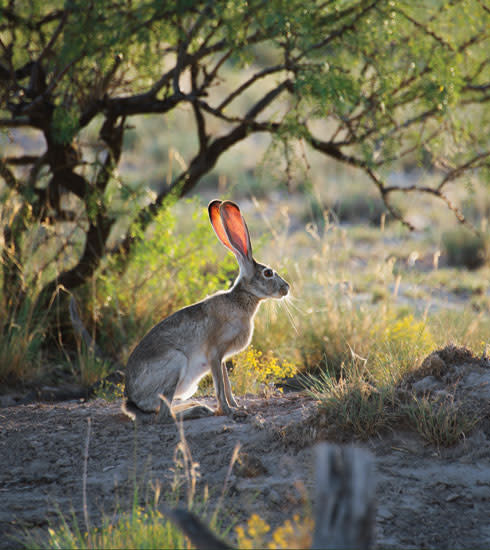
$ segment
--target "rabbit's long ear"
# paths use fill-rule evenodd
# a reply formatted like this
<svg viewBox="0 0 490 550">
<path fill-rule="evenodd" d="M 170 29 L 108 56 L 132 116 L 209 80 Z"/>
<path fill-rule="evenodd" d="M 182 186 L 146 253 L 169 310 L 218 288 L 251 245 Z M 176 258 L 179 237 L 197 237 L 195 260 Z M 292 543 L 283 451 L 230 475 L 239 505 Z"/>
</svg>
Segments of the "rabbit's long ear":
<svg viewBox="0 0 490 550">
<path fill-rule="evenodd" d="M 223 225 L 229 240 L 233 248 L 237 250 L 244 260 L 248 260 L 249 262 L 253 262 L 252 254 L 252 250 L 248 228 L 238 206 L 234 203 L 230 201 L 224 201 L 219 208 Z"/>
<path fill-rule="evenodd" d="M 214 200 L 208 204 L 208 211 L 211 223 L 216 234 L 221 242 L 225 246 L 230 250 L 236 255 L 236 251 L 230 242 L 226 232 L 222 221 L 220 212 L 220 208 L 222 201 L 218 200 Z"/>
</svg>

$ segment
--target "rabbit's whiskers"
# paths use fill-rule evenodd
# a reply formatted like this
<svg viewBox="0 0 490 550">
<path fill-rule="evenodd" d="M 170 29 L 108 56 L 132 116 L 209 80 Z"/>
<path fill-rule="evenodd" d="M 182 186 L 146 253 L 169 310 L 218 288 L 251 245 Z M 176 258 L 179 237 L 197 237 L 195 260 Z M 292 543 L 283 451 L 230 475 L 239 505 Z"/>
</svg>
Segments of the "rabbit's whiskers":
<svg viewBox="0 0 490 550">
<path fill-rule="evenodd" d="M 291 301 L 290 301 L 289 297 L 284 298 L 286 299 L 281 300 L 281 305 L 283 305 L 285 309 L 292 327 L 296 333 L 297 334 L 299 334 L 293 315 L 288 305 L 292 305 Z"/>
<path fill-rule="evenodd" d="M 297 297 L 290 294 L 284 299 L 287 301 L 288 305 L 295 309 L 297 312 L 303 316 L 306 316 L 307 312 L 305 310 L 298 306 L 298 302 L 300 303 L 305 301 Z"/>
</svg>

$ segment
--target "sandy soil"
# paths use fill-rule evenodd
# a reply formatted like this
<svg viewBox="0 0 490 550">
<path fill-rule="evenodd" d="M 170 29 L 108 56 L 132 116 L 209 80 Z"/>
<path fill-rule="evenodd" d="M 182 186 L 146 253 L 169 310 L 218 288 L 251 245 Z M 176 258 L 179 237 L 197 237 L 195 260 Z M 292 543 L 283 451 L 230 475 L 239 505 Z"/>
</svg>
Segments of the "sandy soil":
<svg viewBox="0 0 490 550">
<path fill-rule="evenodd" d="M 89 417 L 92 421 L 86 486 L 91 523 L 96 524 L 101 516 L 130 508 L 135 476 L 141 488 L 160 482 L 164 493 L 174 478 L 174 458 L 179 436 L 176 426 L 147 423 L 136 426 L 120 413 L 120 403 L 109 403 L 101 400 L 73 401 L 54 404 L 40 403 L 3 407 L 0 414 L 0 548 L 14 548 L 22 545 L 12 538 L 26 529 L 32 533 L 46 531 L 48 525 L 57 524 L 59 509 L 67 518 L 72 508 L 83 526 L 82 501 L 83 458 Z M 401 431 L 390 432 L 363 443 L 376 457 L 378 482 L 377 542 L 380 548 L 490 548 L 490 431 L 489 427 L 490 367 L 487 361 L 463 363 L 446 364 L 444 372 L 427 372 L 410 384 L 420 386 L 425 394 L 438 391 L 457 375 L 459 392 L 479 410 L 482 421 L 464 441 L 449 449 L 438 449 L 425 443 L 413 432 Z M 240 459 L 230 475 L 223 513 L 229 510 L 243 520 L 256 511 L 276 526 L 302 507 L 305 494 L 310 493 L 313 482 L 313 447 L 319 437 L 316 405 L 306 397 L 294 393 L 268 399 L 244 398 L 239 401 L 248 407 L 249 415 L 244 421 L 236 421 L 222 416 L 184 422 L 185 435 L 194 461 L 198 462 L 200 475 L 198 493 L 203 494 L 204 485 L 209 486 L 211 511 L 221 493 L 235 447 L 240 444 Z"/>
</svg>

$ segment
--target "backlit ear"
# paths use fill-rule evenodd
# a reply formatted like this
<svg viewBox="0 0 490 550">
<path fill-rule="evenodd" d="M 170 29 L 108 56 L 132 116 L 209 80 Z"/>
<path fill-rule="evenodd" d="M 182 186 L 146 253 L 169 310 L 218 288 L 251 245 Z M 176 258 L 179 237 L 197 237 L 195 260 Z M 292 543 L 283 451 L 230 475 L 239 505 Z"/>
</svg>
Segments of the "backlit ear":
<svg viewBox="0 0 490 550">
<path fill-rule="evenodd" d="M 231 244 L 229 240 L 222 221 L 220 212 L 220 208 L 222 201 L 216 199 L 210 202 L 208 206 L 208 211 L 211 223 L 215 232 L 219 239 L 223 244 L 225 246 L 235 254 L 236 254 L 236 251 Z"/>
<path fill-rule="evenodd" d="M 238 206 L 234 203 L 230 201 L 224 201 L 219 208 L 223 225 L 232 247 L 236 249 L 245 259 L 252 261 L 252 250 L 248 228 Z"/>
</svg>

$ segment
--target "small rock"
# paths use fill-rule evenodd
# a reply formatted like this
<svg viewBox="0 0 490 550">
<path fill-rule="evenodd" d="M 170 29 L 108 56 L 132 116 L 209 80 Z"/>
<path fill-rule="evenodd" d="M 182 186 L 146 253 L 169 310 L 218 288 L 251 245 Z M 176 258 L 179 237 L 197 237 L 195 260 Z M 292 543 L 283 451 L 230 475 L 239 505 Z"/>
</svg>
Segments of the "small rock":
<svg viewBox="0 0 490 550">
<path fill-rule="evenodd" d="M 235 473 L 239 476 L 248 478 L 257 477 L 268 473 L 266 468 L 258 457 L 244 452 L 240 452 L 236 463 L 234 469 Z"/>
<path fill-rule="evenodd" d="M 433 352 L 423 360 L 421 367 L 421 371 L 425 373 L 431 377 L 440 377 L 446 368 L 446 363 L 437 352 Z"/>
<path fill-rule="evenodd" d="M 270 491 L 268 497 L 271 503 L 278 505 L 282 505 L 284 501 L 284 500 L 276 489 L 270 489 Z"/>
<path fill-rule="evenodd" d="M 417 393 L 423 394 L 428 393 L 435 390 L 440 385 L 434 376 L 427 376 L 419 380 L 412 385 L 413 390 Z"/>
<path fill-rule="evenodd" d="M 442 389 L 434 392 L 434 398 L 441 400 L 449 400 L 453 397 L 451 393 L 445 390 L 443 390 Z"/>
<path fill-rule="evenodd" d="M 386 507 L 379 507 L 377 512 L 377 516 L 378 520 L 383 521 L 387 521 L 391 520 L 394 516 L 394 514 Z"/>
<path fill-rule="evenodd" d="M 8 395 L 1 395 L 0 398 L 0 408 L 4 408 L 14 406 L 17 404 L 17 400 L 16 400 L 15 396 L 6 394 Z"/>
<path fill-rule="evenodd" d="M 469 488 L 466 495 L 468 499 L 473 502 L 476 501 L 490 501 L 490 488 L 488 484 L 484 484 L 486 485 L 482 485 L 474 486 Z"/>
<path fill-rule="evenodd" d="M 469 390 L 477 397 L 481 399 L 490 399 L 490 373 L 486 372 L 481 373 L 477 372 L 470 372 L 464 377 L 463 382 L 464 386 Z"/>
</svg>

